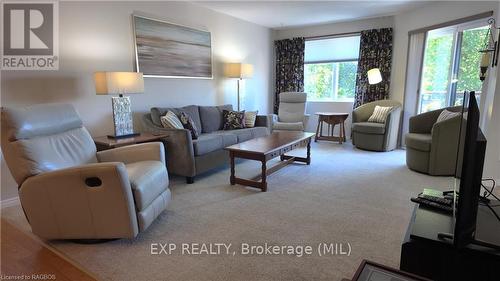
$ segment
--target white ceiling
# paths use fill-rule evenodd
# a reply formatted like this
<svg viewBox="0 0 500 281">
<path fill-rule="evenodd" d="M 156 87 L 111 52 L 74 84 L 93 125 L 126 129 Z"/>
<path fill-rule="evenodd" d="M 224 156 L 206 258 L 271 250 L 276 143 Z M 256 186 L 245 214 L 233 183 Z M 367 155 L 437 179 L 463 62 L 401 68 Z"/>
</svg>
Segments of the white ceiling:
<svg viewBox="0 0 500 281">
<path fill-rule="evenodd" d="M 254 23 L 267 27 L 279 29 L 285 27 L 299 26 L 357 20 L 361 19 L 394 15 L 403 12 L 425 5 L 425 1 L 407 0 L 396 0 L 394 1 L 194 1 L 198 5 Z"/>
</svg>

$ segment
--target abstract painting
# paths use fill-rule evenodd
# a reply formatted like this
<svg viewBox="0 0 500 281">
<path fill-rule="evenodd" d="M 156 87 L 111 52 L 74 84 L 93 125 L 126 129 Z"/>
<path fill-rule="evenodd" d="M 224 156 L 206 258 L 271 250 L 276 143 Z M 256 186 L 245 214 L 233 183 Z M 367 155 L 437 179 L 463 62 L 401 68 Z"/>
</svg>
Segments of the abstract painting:
<svg viewBox="0 0 500 281">
<path fill-rule="evenodd" d="M 137 71 L 142 73 L 146 76 L 171 77 L 194 78 L 203 78 L 208 79 L 212 78 L 212 63 L 211 36 L 210 32 L 179 25 L 135 15 L 133 15 L 133 20 L 135 35 L 136 63 Z"/>
</svg>

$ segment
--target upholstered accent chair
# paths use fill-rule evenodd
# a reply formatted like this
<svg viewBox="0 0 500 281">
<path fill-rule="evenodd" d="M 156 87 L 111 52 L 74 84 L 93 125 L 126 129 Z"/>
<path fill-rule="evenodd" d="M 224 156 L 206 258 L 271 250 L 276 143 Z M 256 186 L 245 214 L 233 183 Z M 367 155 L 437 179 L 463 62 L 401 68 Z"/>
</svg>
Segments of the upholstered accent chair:
<svg viewBox="0 0 500 281">
<path fill-rule="evenodd" d="M 274 130 L 299 131 L 304 131 L 306 127 L 309 117 L 309 115 L 305 113 L 306 102 L 307 98 L 307 94 L 303 92 L 284 92 L 280 94 L 280 102 L 279 107 L 278 114 L 271 114 L 270 117 L 272 125 L 270 129 Z"/>
<path fill-rule="evenodd" d="M 353 110 L 352 117 L 352 143 L 358 148 L 373 151 L 389 151 L 393 150 L 397 147 L 399 127 L 401 115 L 402 107 L 399 102 L 391 100 L 379 100 L 362 105 Z M 385 123 L 368 122 L 368 120 L 373 113 L 376 105 L 384 107 L 393 107 L 387 117 Z"/>
<path fill-rule="evenodd" d="M 92 139 L 72 105 L 66 104 L 42 104 L 23 108 L 3 108 L 1 123 L 2 138 L 1 147 L 10 171 L 18 184 L 20 202 L 34 234 L 45 239 L 96 239 L 133 238 L 140 232 L 145 230 L 166 207 L 171 198 L 165 161 L 164 147 L 160 142 L 134 145 L 98 152 Z"/>
<path fill-rule="evenodd" d="M 462 106 L 445 108 L 424 113 L 414 116 L 409 119 L 409 133 L 405 135 L 406 153 L 406 162 L 408 167 L 412 170 L 431 175 L 450 176 L 455 175 L 455 169 L 457 161 L 457 151 L 459 147 L 459 138 L 462 114 L 437 123 L 436 122 L 439 116 L 444 109 L 453 112 L 461 112 Z"/>
</svg>

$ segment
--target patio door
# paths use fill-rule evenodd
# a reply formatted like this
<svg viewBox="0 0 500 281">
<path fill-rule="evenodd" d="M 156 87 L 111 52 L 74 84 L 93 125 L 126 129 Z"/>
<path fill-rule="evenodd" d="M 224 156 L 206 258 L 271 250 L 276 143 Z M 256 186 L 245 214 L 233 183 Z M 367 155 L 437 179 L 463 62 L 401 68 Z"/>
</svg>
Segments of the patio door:
<svg viewBox="0 0 500 281">
<path fill-rule="evenodd" d="M 463 91 L 475 91 L 479 99 L 480 97 L 482 84 L 479 78 L 479 66 L 481 55 L 479 52 L 483 47 L 485 37 L 487 33 L 488 27 L 483 20 L 428 31 L 426 34 L 423 64 L 419 91 L 418 106 L 418 113 L 421 113 L 450 106 L 461 105 L 463 101 Z"/>
</svg>

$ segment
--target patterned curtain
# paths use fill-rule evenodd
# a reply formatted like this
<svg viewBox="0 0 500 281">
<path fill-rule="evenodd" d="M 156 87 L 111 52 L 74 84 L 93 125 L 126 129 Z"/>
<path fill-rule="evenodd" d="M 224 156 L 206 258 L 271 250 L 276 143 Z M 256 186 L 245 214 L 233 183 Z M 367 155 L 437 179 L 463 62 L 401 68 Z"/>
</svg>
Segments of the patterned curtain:
<svg viewBox="0 0 500 281">
<path fill-rule="evenodd" d="M 274 107 L 274 113 L 277 114 L 279 106 L 279 94 L 282 92 L 290 92 L 288 91 L 301 92 L 304 90 L 304 62 L 305 38 L 294 38 L 275 41 L 276 71 L 275 100 Z"/>
<path fill-rule="evenodd" d="M 362 31 L 360 39 L 360 50 L 357 73 L 356 84 L 356 93 L 354 107 L 355 108 L 365 103 L 388 98 L 389 92 L 393 38 L 392 28 L 384 28 L 382 29 L 375 29 Z M 382 82 L 371 86 L 368 82 L 367 71 L 373 68 L 379 68 L 382 76 Z"/>
</svg>

